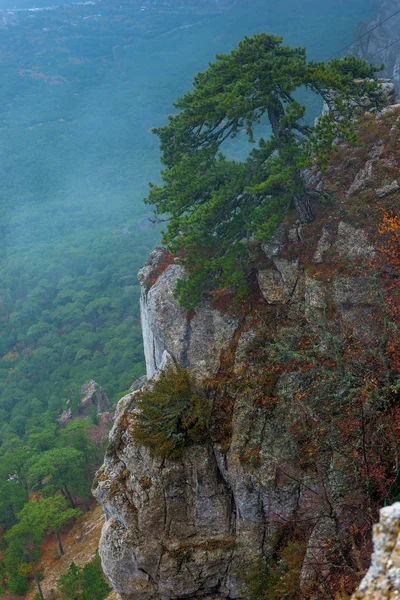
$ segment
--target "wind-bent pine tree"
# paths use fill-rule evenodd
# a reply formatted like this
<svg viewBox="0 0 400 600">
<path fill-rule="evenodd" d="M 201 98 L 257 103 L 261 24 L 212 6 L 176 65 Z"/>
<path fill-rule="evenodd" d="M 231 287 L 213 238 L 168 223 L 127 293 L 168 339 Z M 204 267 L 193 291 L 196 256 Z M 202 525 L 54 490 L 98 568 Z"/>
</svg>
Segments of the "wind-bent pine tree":
<svg viewBox="0 0 400 600">
<path fill-rule="evenodd" d="M 195 77 L 193 88 L 174 104 L 178 112 L 169 118 L 169 124 L 154 130 L 160 139 L 164 168 L 161 186 L 150 184 L 150 192 L 145 202 L 155 205 L 155 214 L 166 215 L 168 226 L 163 240 L 170 251 L 181 256 L 189 275 L 188 281 L 179 281 L 177 292 L 182 304 L 189 308 L 193 307 L 204 292 L 229 287 L 240 291 L 249 262 L 248 244 L 253 240 L 266 241 L 290 208 L 295 208 L 299 224 L 311 222 L 314 217 L 303 173 L 315 156 L 325 161 L 336 137 L 354 141 L 353 119 L 368 98 L 369 108 L 382 106 L 386 103 L 375 77 L 379 69 L 355 58 L 335 59 L 328 63 L 307 61 L 305 49 L 282 46 L 282 38 L 266 34 L 258 34 L 251 38 L 246 38 L 229 54 L 218 55 L 208 69 Z M 296 92 L 303 87 L 317 94 L 329 104 L 331 111 L 312 126 L 305 123 L 305 108 L 295 98 Z M 244 160 L 231 160 L 226 156 L 224 142 L 244 132 L 253 147 Z"/>
</svg>

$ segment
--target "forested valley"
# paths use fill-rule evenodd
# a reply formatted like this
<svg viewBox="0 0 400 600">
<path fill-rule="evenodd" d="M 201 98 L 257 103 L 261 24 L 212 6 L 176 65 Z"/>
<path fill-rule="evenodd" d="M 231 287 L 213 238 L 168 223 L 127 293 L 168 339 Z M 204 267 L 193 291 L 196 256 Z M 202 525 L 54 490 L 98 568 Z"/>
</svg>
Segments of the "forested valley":
<svg viewBox="0 0 400 600">
<path fill-rule="evenodd" d="M 44 534 L 57 536 L 59 530 L 91 505 L 90 484 L 103 456 L 106 430 L 94 410 L 83 418 L 79 410 L 81 385 L 94 378 L 114 404 L 145 371 L 139 309 L 139 286 L 136 275 L 151 248 L 159 243 L 161 226 L 154 221 L 150 208 L 141 202 L 160 167 L 158 142 L 150 129 L 164 125 L 176 99 L 189 87 L 194 75 L 219 53 L 231 50 L 243 36 L 265 31 L 285 36 L 285 43 L 308 46 L 309 57 L 324 60 L 350 41 L 359 21 L 374 13 L 375 2 L 337 0 L 327 9 L 315 1 L 284 0 L 279 6 L 260 0 L 151 3 L 107 1 L 65 5 L 47 10 L 0 10 L 0 175 L 0 526 L 2 534 L 0 590 L 23 595 L 31 578 L 38 579 L 34 566 Z M 227 148 L 232 156 L 242 156 L 241 136 Z M 318 100 L 308 104 L 309 121 L 322 109 Z M 65 426 L 58 419 L 69 403 L 72 421 Z M 17 8 L 33 8 L 24 1 Z"/>
</svg>

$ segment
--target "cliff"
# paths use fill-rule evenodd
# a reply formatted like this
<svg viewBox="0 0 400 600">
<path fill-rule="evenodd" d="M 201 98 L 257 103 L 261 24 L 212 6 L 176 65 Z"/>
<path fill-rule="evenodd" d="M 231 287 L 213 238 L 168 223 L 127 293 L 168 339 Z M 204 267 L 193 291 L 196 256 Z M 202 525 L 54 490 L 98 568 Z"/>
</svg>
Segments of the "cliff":
<svg viewBox="0 0 400 600">
<path fill-rule="evenodd" d="M 350 53 L 355 56 L 377 65 L 384 64 L 383 75 L 393 80 L 398 92 L 400 89 L 400 46 L 399 37 L 400 13 L 396 14 L 400 9 L 400 0 L 384 0 L 374 18 L 369 22 L 365 22 L 361 24 L 355 37 L 360 38 L 351 48 Z"/>
<path fill-rule="evenodd" d="M 394 384 L 399 370 L 396 332 L 399 255 L 399 156 L 400 106 L 393 106 L 377 116 L 367 114 L 360 127 L 360 147 L 340 147 L 325 173 L 309 173 L 309 185 L 325 191 L 325 199 L 314 206 L 317 216 L 312 224 L 300 227 L 290 213 L 269 244 L 254 247 L 254 269 L 248 301 L 238 305 L 228 293 L 219 293 L 201 302 L 195 311 L 187 312 L 177 303 L 173 293 L 177 279 L 186 276 L 180 261 L 158 248 L 138 275 L 142 288 L 141 307 L 147 374 L 150 380 L 169 363 L 190 369 L 214 406 L 206 442 L 187 446 L 179 460 L 168 461 L 152 456 L 148 449 L 135 445 L 132 427 L 136 417 L 135 388 L 119 402 L 105 462 L 97 477 L 95 493 L 107 516 L 99 546 L 104 570 L 123 600 L 153 600 L 249 598 L 249 589 L 264 581 L 273 598 L 285 597 L 298 598 L 321 598 L 321 593 L 352 593 L 368 563 L 371 550 L 370 533 L 379 505 L 396 496 L 396 462 L 400 420 Z M 267 571 L 260 562 L 260 556 L 268 558 Z"/>
</svg>

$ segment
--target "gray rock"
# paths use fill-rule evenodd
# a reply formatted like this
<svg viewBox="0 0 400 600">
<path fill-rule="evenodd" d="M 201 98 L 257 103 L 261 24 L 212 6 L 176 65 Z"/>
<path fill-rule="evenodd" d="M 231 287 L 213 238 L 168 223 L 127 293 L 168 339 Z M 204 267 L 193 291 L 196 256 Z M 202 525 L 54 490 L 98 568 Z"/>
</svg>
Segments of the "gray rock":
<svg viewBox="0 0 400 600">
<path fill-rule="evenodd" d="M 374 532 L 373 536 L 374 548 L 371 565 L 367 573 L 361 583 L 357 592 L 353 595 L 352 600 L 400 600 L 400 503 L 396 503 L 380 510 L 380 520 L 378 524 L 374 526 Z"/>
<path fill-rule="evenodd" d="M 305 284 L 305 314 L 307 319 L 312 323 L 319 319 L 324 310 L 327 308 L 326 290 L 323 284 L 319 281 L 306 275 Z"/>
<path fill-rule="evenodd" d="M 147 379 L 147 377 L 146 376 L 142 376 L 142 377 L 134 381 L 129 389 L 130 392 L 134 392 L 142 388 L 142 386 L 146 383 Z"/>
<path fill-rule="evenodd" d="M 273 379 L 266 399 L 255 396 L 257 376 L 250 382 L 247 374 L 257 374 L 257 362 L 252 355 L 261 344 L 262 350 L 257 359 L 263 362 L 263 373 L 278 344 L 297 351 L 305 320 L 312 324 L 316 347 L 323 355 L 331 356 L 329 344 L 318 335 L 319 327 L 331 327 L 368 339 L 373 339 L 377 298 L 375 289 L 354 261 L 367 261 L 375 254 L 366 232 L 346 222 L 327 219 L 315 233 L 319 240 L 313 257 L 314 244 L 297 231 L 278 230 L 271 243 L 262 246 L 270 267 L 258 272 L 257 276 L 264 303 L 261 318 L 254 306 L 239 319 L 216 309 L 210 301 L 204 299 L 193 312 L 187 313 L 174 298 L 175 283 L 186 274 L 179 262 L 166 261 L 164 251 L 155 251 L 139 275 L 142 288 L 141 309 L 146 363 L 148 378 L 135 383 L 128 394 L 118 403 L 106 458 L 97 476 L 95 495 L 103 506 L 107 518 L 101 538 L 100 549 L 104 570 L 123 600 L 218 600 L 243 598 L 243 577 L 261 556 L 270 554 L 283 525 L 297 515 L 314 524 L 302 570 L 302 585 L 305 597 L 314 584 L 316 567 L 326 567 L 325 541 L 334 534 L 331 522 L 321 510 L 322 504 L 302 490 L 293 460 L 298 455 L 297 440 L 287 432 L 304 417 L 303 388 L 307 393 L 309 382 L 301 372 L 285 372 Z M 216 398 L 225 400 L 220 411 L 231 429 L 230 445 L 213 430 L 207 443 L 186 447 L 180 460 L 172 462 L 151 456 L 147 449 L 135 445 L 130 431 L 137 414 L 135 398 L 141 384 L 149 387 L 167 365 L 179 365 L 190 368 L 198 378 L 221 392 Z M 341 506 L 340 483 L 333 475 L 328 483 L 337 515 Z M 287 244 L 296 244 L 290 247 L 291 259 L 287 258 Z M 303 244 L 309 254 L 301 255 Z M 292 334 L 298 323 L 299 332 Z"/>
<path fill-rule="evenodd" d="M 400 186 L 397 180 L 395 180 L 390 184 L 383 186 L 383 187 L 376 190 L 375 193 L 378 198 L 381 198 L 389 195 L 396 192 L 400 189 Z"/>
<path fill-rule="evenodd" d="M 97 414 L 101 414 L 110 410 L 111 404 L 107 396 L 100 386 L 93 380 L 91 381 L 81 387 L 82 400 L 81 401 L 80 412 L 84 414 L 88 414 L 92 408 L 96 409 Z"/>
<path fill-rule="evenodd" d="M 364 167 L 358 172 L 354 180 L 347 193 L 348 196 L 354 195 L 364 189 L 370 182 L 372 178 L 373 174 L 374 167 L 377 162 L 373 159 L 368 160 Z"/>
<path fill-rule="evenodd" d="M 266 301 L 270 304 L 286 304 L 298 298 L 298 284 L 303 272 L 299 269 L 299 261 L 295 260 L 291 261 L 286 259 L 276 257 L 273 260 L 276 269 L 267 269 L 258 271 L 257 276 L 260 290 Z"/>
<path fill-rule="evenodd" d="M 171 356 L 174 362 L 188 368 L 193 367 L 199 377 L 214 376 L 219 367 L 219 358 L 222 351 L 226 350 L 238 325 L 237 320 L 213 308 L 211 302 L 205 301 L 201 302 L 193 315 L 189 315 L 179 304 L 174 295 L 174 291 L 178 280 L 187 277 L 182 266 L 175 264 L 170 265 L 157 279 L 155 283 L 149 286 L 149 275 L 157 266 L 157 260 L 163 259 L 163 254 L 158 253 L 151 258 L 151 270 L 145 269 L 140 272 L 139 279 L 142 285 L 141 300 L 141 316 L 146 364 L 147 376 L 149 380 L 161 366 L 163 356 L 165 351 Z"/>
<path fill-rule="evenodd" d="M 379 118 L 380 118 L 394 112 L 400 112 L 400 104 L 398 103 L 394 104 L 392 104 L 388 106 L 387 106 L 380 111 Z"/>
<path fill-rule="evenodd" d="M 318 242 L 316 250 L 313 257 L 313 262 L 317 264 L 324 262 L 325 256 L 328 251 L 333 247 L 333 236 L 332 227 L 324 226 L 323 231 L 322 229 L 322 234 Z"/>
<path fill-rule="evenodd" d="M 184 342 L 189 325 L 186 319 L 186 312 L 178 303 L 174 296 L 174 291 L 178 280 L 185 277 L 185 272 L 183 267 L 179 265 L 170 265 L 158 278 L 154 285 L 147 289 L 148 279 L 144 277 L 143 269 L 138 280 L 142 283 L 141 302 L 141 316 L 147 376 L 150 379 L 161 364 L 164 351 L 167 350 L 176 361 L 180 362 Z M 167 327 L 168 323 L 174 323 L 173 328 Z"/>
<path fill-rule="evenodd" d="M 302 568 L 300 580 L 301 591 L 306 599 L 314 588 L 315 584 L 320 578 L 324 578 L 329 577 L 331 556 L 330 555 L 330 546 L 325 541 L 335 538 L 336 532 L 336 527 L 333 519 L 322 515 L 317 522 L 311 534 Z"/>
<path fill-rule="evenodd" d="M 262 244 L 262 248 L 267 258 L 272 258 L 278 255 L 280 251 L 286 240 L 286 233 L 283 227 L 279 227 L 275 232 L 271 239 L 268 243 Z"/>
<path fill-rule="evenodd" d="M 349 224 L 341 221 L 338 226 L 338 234 L 335 246 L 338 254 L 341 257 L 349 260 L 370 259 L 375 255 L 374 248 L 370 243 L 367 235 L 364 230 L 355 228 Z"/>
</svg>

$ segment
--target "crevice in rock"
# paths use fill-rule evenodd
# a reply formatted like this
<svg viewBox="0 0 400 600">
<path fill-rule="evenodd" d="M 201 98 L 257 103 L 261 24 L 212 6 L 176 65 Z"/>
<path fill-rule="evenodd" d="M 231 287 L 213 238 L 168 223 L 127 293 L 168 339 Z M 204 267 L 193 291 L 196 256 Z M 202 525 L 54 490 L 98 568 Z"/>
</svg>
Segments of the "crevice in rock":
<svg viewBox="0 0 400 600">
<path fill-rule="evenodd" d="M 186 328 L 183 340 L 182 341 L 182 345 L 181 358 L 180 365 L 184 368 L 189 368 L 190 364 L 188 356 L 189 352 L 192 333 L 192 328 L 191 321 L 194 315 L 191 312 L 187 314 L 186 321 Z"/>
</svg>

